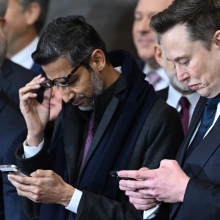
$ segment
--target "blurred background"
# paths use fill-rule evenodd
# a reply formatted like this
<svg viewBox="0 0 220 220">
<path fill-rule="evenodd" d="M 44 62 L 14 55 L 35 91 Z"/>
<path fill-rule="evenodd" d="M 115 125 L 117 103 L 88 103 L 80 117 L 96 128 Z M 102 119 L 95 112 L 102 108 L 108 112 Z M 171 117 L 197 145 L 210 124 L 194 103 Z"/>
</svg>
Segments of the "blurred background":
<svg viewBox="0 0 220 220">
<path fill-rule="evenodd" d="M 107 49 L 108 51 L 116 49 L 124 49 L 129 50 L 136 58 L 136 51 L 132 39 L 132 33 L 133 13 L 137 0 L 50 0 L 50 6 L 46 24 L 56 18 L 61 16 L 74 15 L 72 14 L 84 16 L 88 23 L 90 23 L 98 32 L 106 43 Z"/>
</svg>

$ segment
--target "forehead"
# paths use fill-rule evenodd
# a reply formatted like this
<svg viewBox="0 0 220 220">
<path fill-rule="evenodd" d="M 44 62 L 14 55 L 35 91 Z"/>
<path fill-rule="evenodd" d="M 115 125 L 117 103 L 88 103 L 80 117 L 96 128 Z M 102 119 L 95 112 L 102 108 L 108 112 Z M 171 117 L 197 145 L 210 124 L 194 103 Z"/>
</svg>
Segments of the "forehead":
<svg viewBox="0 0 220 220">
<path fill-rule="evenodd" d="M 184 54 L 186 50 L 187 51 L 190 51 L 193 44 L 193 42 L 189 40 L 188 33 L 186 28 L 185 25 L 177 25 L 175 26 L 163 34 L 162 33 L 161 40 L 161 44 L 165 52 L 168 59 L 173 60 L 177 55 L 180 56 Z"/>
<path fill-rule="evenodd" d="M 172 0 L 139 0 L 136 7 L 135 12 L 136 13 L 154 14 L 155 14 L 163 10 L 169 6 L 171 4 Z"/>
<path fill-rule="evenodd" d="M 71 63 L 68 58 L 62 57 L 60 57 L 55 61 L 46 65 L 42 66 L 43 69 L 49 79 L 51 79 L 61 77 L 65 77 L 72 69 L 73 68 Z"/>
</svg>

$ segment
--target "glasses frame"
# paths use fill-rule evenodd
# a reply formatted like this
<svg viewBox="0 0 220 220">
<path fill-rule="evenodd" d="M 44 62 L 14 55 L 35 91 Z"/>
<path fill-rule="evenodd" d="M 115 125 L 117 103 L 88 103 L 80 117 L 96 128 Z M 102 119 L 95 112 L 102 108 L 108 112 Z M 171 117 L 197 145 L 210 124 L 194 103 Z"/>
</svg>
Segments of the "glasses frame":
<svg viewBox="0 0 220 220">
<path fill-rule="evenodd" d="M 56 85 L 56 86 L 65 87 L 69 86 L 70 83 L 69 80 L 79 68 L 88 57 L 92 55 L 89 55 L 87 56 L 75 67 L 74 67 L 72 71 L 64 77 L 59 77 L 52 80 L 48 79 L 47 79 L 42 83 L 40 84 L 44 87 L 47 88 L 51 88 Z M 56 80 L 61 79 L 64 81 L 61 83 Z M 66 84 L 63 83 L 65 82 Z"/>
</svg>

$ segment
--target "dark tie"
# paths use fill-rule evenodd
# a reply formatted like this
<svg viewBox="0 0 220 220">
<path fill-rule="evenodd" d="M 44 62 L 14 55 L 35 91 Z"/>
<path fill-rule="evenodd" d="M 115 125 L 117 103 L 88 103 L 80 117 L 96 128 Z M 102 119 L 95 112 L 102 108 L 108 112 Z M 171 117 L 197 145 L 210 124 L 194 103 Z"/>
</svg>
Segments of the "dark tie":
<svg viewBox="0 0 220 220">
<path fill-rule="evenodd" d="M 190 104 L 187 98 L 185 97 L 181 97 L 180 101 L 179 101 L 181 108 L 180 115 L 183 128 L 184 132 L 185 136 L 187 131 L 188 130 L 189 118 L 189 110 Z"/>
<path fill-rule="evenodd" d="M 147 75 L 149 83 L 153 85 L 154 86 L 161 78 L 156 71 L 152 72 L 151 72 L 148 74 Z"/>
<path fill-rule="evenodd" d="M 94 111 L 93 111 L 90 117 L 89 124 L 88 133 L 87 131 L 87 136 L 84 149 L 83 157 L 81 167 L 83 166 L 85 160 L 89 149 L 92 141 L 93 140 L 93 136 L 94 122 Z"/>
<path fill-rule="evenodd" d="M 190 154 L 202 140 L 205 134 L 211 125 L 212 125 L 217 107 L 217 105 L 220 101 L 220 93 L 219 95 L 211 99 L 207 99 L 207 101 L 204 109 L 203 114 L 201 121 L 201 123 L 195 136 L 188 149 L 186 153 L 186 159 Z"/>
</svg>

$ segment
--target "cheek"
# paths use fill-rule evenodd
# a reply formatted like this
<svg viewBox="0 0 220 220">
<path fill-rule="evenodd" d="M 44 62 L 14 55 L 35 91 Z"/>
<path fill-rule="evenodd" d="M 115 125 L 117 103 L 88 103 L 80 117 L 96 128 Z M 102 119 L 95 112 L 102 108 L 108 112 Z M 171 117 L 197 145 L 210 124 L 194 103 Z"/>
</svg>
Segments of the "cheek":
<svg viewBox="0 0 220 220">
<path fill-rule="evenodd" d="M 134 41 L 136 41 L 137 33 L 137 24 L 134 24 L 132 28 L 132 34 Z"/>
</svg>

